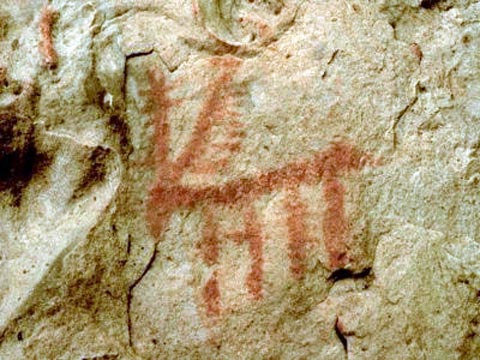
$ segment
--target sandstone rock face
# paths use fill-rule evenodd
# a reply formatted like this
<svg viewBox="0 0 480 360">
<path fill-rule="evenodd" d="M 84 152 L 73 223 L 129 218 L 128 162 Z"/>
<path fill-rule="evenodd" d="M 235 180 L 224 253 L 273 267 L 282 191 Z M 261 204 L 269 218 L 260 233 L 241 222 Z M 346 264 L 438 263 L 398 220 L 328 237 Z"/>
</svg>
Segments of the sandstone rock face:
<svg viewBox="0 0 480 360">
<path fill-rule="evenodd" d="M 3 0 L 0 7 L 0 359 L 479 359 L 480 353 L 480 2 L 464 0 L 353 1 L 275 0 L 50 0 Z"/>
</svg>

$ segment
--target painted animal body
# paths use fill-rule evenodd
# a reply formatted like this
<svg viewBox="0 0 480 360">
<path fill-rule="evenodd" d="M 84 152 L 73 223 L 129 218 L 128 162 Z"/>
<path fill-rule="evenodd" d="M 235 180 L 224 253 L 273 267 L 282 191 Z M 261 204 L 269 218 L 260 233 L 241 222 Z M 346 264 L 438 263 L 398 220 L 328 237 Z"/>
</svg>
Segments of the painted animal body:
<svg viewBox="0 0 480 360">
<path fill-rule="evenodd" d="M 234 58 L 215 58 L 210 64 L 217 69 L 218 76 L 209 86 L 189 142 L 176 160 L 170 160 L 168 111 L 175 103 L 168 95 L 170 89 L 161 73 L 155 70 L 150 71 L 151 98 L 156 107 L 153 117 L 155 128 L 155 159 L 157 171 L 157 179 L 150 191 L 147 208 L 147 218 L 152 233 L 157 240 L 161 239 L 172 214 L 179 209 L 201 209 L 204 220 L 204 227 L 199 247 L 204 263 L 211 267 L 218 264 L 221 244 L 215 217 L 216 209 L 223 206 L 235 206 L 243 215 L 243 230 L 238 233 L 236 243 L 247 243 L 251 263 L 250 270 L 245 280 L 246 287 L 254 300 L 263 299 L 262 283 L 263 279 L 263 247 L 264 235 L 254 204 L 259 197 L 277 190 L 286 190 L 288 195 L 284 205 L 289 240 L 288 249 L 291 273 L 297 281 L 304 277 L 308 238 L 305 221 L 306 208 L 299 196 L 299 186 L 321 184 L 326 205 L 322 220 L 323 239 L 329 259 L 329 267 L 333 270 L 344 267 L 349 261 L 347 245 L 349 226 L 345 213 L 345 189 L 340 180 L 341 176 L 363 167 L 368 156 L 345 142 L 334 142 L 308 160 L 301 160 L 267 171 L 247 177 L 238 178 L 219 185 L 193 186 L 182 183 L 183 174 L 192 169 L 198 157 L 205 153 L 208 146 L 207 140 L 213 123 L 225 117 L 239 115 L 229 110 L 233 95 L 230 88 L 234 75 L 241 65 L 241 61 Z M 202 294 L 208 316 L 215 316 L 221 313 L 221 296 L 217 271 L 213 271 L 203 288 Z"/>
</svg>

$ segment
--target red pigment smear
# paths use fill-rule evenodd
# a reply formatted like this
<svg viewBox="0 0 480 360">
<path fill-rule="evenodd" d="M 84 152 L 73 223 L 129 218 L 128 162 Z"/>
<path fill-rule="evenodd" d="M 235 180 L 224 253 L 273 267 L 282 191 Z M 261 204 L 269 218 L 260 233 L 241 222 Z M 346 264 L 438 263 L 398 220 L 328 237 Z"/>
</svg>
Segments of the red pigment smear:
<svg viewBox="0 0 480 360">
<path fill-rule="evenodd" d="M 233 119 L 223 119 L 221 123 L 219 122 L 226 133 L 224 139 L 213 141 L 209 144 L 208 152 L 204 152 L 204 160 L 195 162 L 190 171 L 191 173 L 200 174 L 208 174 L 213 175 L 226 168 L 231 161 L 234 154 L 239 152 L 241 148 L 241 144 L 245 134 L 241 129 L 244 125 Z M 238 116 L 238 113 L 231 112 L 231 116 Z M 231 101 L 225 101 L 228 103 Z"/>
<path fill-rule="evenodd" d="M 342 172 L 360 167 L 361 154 L 351 146 L 343 143 L 334 143 L 325 150 L 321 152 L 311 161 L 302 161 L 290 164 L 275 170 L 255 176 L 236 179 L 219 186 L 214 185 L 197 188 L 181 185 L 176 185 L 169 187 L 158 185 L 151 190 L 151 201 L 159 206 L 171 211 L 181 208 L 191 208 L 202 202 L 208 202 L 220 204 L 234 204 L 245 199 L 251 199 L 284 187 L 289 187 L 301 184 L 314 184 L 320 181 L 323 176 L 327 179 L 338 177 Z"/>
<path fill-rule="evenodd" d="M 251 295 L 257 300 L 263 299 L 262 289 L 263 275 L 263 266 L 264 262 L 263 255 L 263 238 L 261 229 L 261 225 L 259 222 L 253 206 L 251 206 L 247 211 L 244 218 L 245 224 L 245 241 L 247 241 L 249 246 L 249 253 L 252 263 L 250 272 L 247 277 L 246 282 L 247 287 Z"/>
<path fill-rule="evenodd" d="M 160 240 L 171 213 L 179 209 L 191 209 L 201 204 L 205 206 L 205 222 L 202 241 L 199 246 L 204 260 L 210 267 L 218 262 L 219 245 L 213 218 L 213 205 L 233 205 L 241 202 L 249 206 L 245 216 L 245 225 L 243 241 L 247 241 L 252 262 L 250 271 L 246 280 L 246 286 L 255 299 L 262 299 L 263 265 L 263 240 L 261 226 L 255 213 L 253 202 L 260 196 L 281 188 L 294 189 L 286 205 L 288 213 L 287 223 L 289 234 L 289 255 L 291 263 L 290 269 L 294 277 L 299 280 L 303 277 L 305 270 L 307 232 L 304 222 L 306 210 L 300 200 L 297 188 L 299 184 L 316 184 L 323 179 L 323 190 L 326 203 L 326 210 L 323 218 L 324 238 L 326 248 L 329 254 L 330 268 L 337 268 L 345 265 L 348 260 L 347 249 L 348 224 L 344 211 L 344 202 L 345 190 L 338 178 L 345 172 L 358 169 L 365 165 L 363 154 L 352 146 L 343 142 L 335 142 L 309 160 L 297 161 L 276 169 L 248 177 L 238 178 L 224 184 L 195 187 L 182 185 L 179 180 L 187 170 L 198 164 L 198 159 L 205 153 L 213 124 L 226 116 L 235 114 L 227 109 L 232 97 L 230 90 L 233 75 L 241 63 L 239 59 L 230 58 L 213 58 L 209 64 L 218 69 L 219 75 L 208 87 L 205 101 L 198 116 L 190 141 L 175 161 L 168 160 L 169 150 L 169 137 L 168 110 L 175 103 L 167 96 L 170 89 L 166 86 L 164 75 L 156 71 L 151 71 L 149 75 L 151 95 L 155 108 L 152 120 L 155 125 L 155 161 L 157 169 L 157 180 L 151 190 L 147 206 L 147 220 L 156 239 Z M 202 289 L 208 317 L 220 314 L 220 294 L 216 272 L 215 272 Z M 231 151 L 239 151 L 236 144 Z"/>
<path fill-rule="evenodd" d="M 419 63 L 420 63 L 423 57 L 423 55 L 422 51 L 420 47 L 416 42 L 410 44 L 410 50 L 416 57 Z"/>
<path fill-rule="evenodd" d="M 244 216 L 244 230 L 227 235 L 227 237 L 232 238 L 235 243 L 239 245 L 244 242 L 248 243 L 249 251 L 249 255 L 251 259 L 251 267 L 246 279 L 246 285 L 249 292 L 255 300 L 259 300 L 263 298 L 262 292 L 263 272 L 263 266 L 264 262 L 263 255 L 263 238 L 260 224 L 253 205 L 250 205 Z M 205 222 L 202 239 L 200 246 L 204 260 L 210 266 L 218 263 L 219 247 L 218 240 L 217 227 L 213 219 L 212 210 L 207 208 L 204 212 L 204 216 Z"/>
<path fill-rule="evenodd" d="M 169 88 L 167 87 L 164 74 L 160 70 L 153 69 L 148 72 L 150 87 L 150 97 L 153 103 L 154 109 L 152 120 L 154 124 L 155 160 L 155 165 L 157 170 L 156 177 L 156 186 L 164 187 L 173 186 L 171 164 L 168 160 L 169 146 L 169 140 L 168 111 L 173 104 L 172 100 L 168 97 Z M 147 204 L 147 220 L 150 225 L 151 231 L 155 238 L 160 238 L 171 213 L 163 206 L 157 206 L 160 204 L 153 202 L 151 197 Z"/>
<path fill-rule="evenodd" d="M 39 27 L 41 37 L 39 45 L 39 50 L 43 58 L 45 66 L 52 68 L 56 67 L 58 61 L 58 57 L 53 45 L 52 32 L 53 25 L 55 21 L 56 14 L 49 7 L 45 6 L 42 11 Z"/>
<path fill-rule="evenodd" d="M 215 175 L 217 173 L 218 169 L 222 169 L 223 168 L 227 165 L 228 161 L 225 159 L 218 159 L 220 160 L 211 161 L 207 163 L 203 163 L 199 164 L 196 165 L 193 172 L 197 174 L 211 175 Z"/>
<path fill-rule="evenodd" d="M 203 288 L 203 294 L 204 303 L 206 304 L 206 308 L 207 316 L 211 317 L 219 315 L 221 310 L 220 303 L 220 294 L 217 277 L 217 273 L 214 272 Z"/>
<path fill-rule="evenodd" d="M 208 136 L 214 120 L 219 119 L 228 112 L 224 103 L 224 97 L 232 80 L 234 71 L 240 66 L 241 61 L 236 58 L 213 58 L 210 62 L 212 66 L 220 68 L 220 75 L 209 85 L 206 99 L 198 118 L 190 141 L 177 160 L 172 162 L 168 160 L 170 139 L 170 130 L 168 122 L 168 113 L 170 108 L 177 103 L 167 96 L 171 88 L 166 85 L 165 76 L 158 70 L 154 69 L 149 72 L 150 91 L 149 95 L 154 105 L 154 112 L 152 118 L 155 128 L 155 161 L 157 172 L 157 179 L 153 188 L 171 188 L 177 185 L 181 177 L 192 163 L 203 154 Z M 164 205 L 169 203 L 168 199 L 161 204 L 154 196 L 150 196 L 147 205 L 147 219 L 152 233 L 157 240 L 161 237 L 172 209 Z"/>
<path fill-rule="evenodd" d="M 307 231 L 304 219 L 306 218 L 306 209 L 300 198 L 299 189 L 296 187 L 290 189 L 286 202 L 287 218 L 288 236 L 289 240 L 288 247 L 288 253 L 290 260 L 290 270 L 293 276 L 296 280 L 300 280 L 303 278 L 305 271 L 306 247 L 308 240 Z"/>
<path fill-rule="evenodd" d="M 179 208 L 191 208 L 200 203 L 234 204 L 247 199 L 251 201 L 261 195 L 283 187 L 291 188 L 300 184 L 313 184 L 319 182 L 323 177 L 324 194 L 327 205 L 323 223 L 324 227 L 324 239 L 330 259 L 330 268 L 336 268 L 345 264 L 346 238 L 348 226 L 344 213 L 344 195 L 345 191 L 337 178 L 344 172 L 361 168 L 364 164 L 362 154 L 350 145 L 340 142 L 335 142 L 323 151 L 319 152 L 311 161 L 301 161 L 286 165 L 282 168 L 247 178 L 236 179 L 219 186 L 208 186 L 201 188 L 195 188 L 181 185 L 167 186 L 158 185 L 152 189 L 150 200 L 163 213 L 168 214 Z"/>
<path fill-rule="evenodd" d="M 192 1 L 192 13 L 194 17 L 197 17 L 199 14 L 200 9 L 199 8 L 198 4 L 196 0 Z"/>
<path fill-rule="evenodd" d="M 204 226 L 203 230 L 202 239 L 199 246 L 204 260 L 210 266 L 217 263 L 219 254 L 219 247 L 217 235 L 217 227 L 213 220 L 213 210 L 208 206 L 204 211 Z"/>
<path fill-rule="evenodd" d="M 344 201 L 345 189 L 338 179 L 333 178 L 329 178 L 324 181 L 323 188 L 324 196 L 327 206 L 323 220 L 323 230 L 324 242 L 329 256 L 330 268 L 339 268 L 346 265 L 348 260 L 347 255 L 347 248 L 346 243 L 348 232 L 348 222 L 344 213 Z"/>
<path fill-rule="evenodd" d="M 162 72 L 156 69 L 151 69 L 148 74 L 150 86 L 150 97 L 153 101 L 154 108 L 154 112 L 152 117 L 152 121 L 155 127 L 154 139 L 155 143 L 155 163 L 157 170 L 157 184 L 167 184 L 172 183 L 171 164 L 168 159 L 169 149 L 169 143 L 170 131 L 168 121 L 168 113 L 174 102 L 168 95 L 170 89 L 166 84 L 165 76 Z"/>
<path fill-rule="evenodd" d="M 352 150 L 345 152 L 336 152 L 331 155 L 325 163 L 323 187 L 323 191 L 326 204 L 326 209 L 323 219 L 323 231 L 325 247 L 329 255 L 329 264 L 331 269 L 337 269 L 346 265 L 349 260 L 347 243 L 349 228 L 348 220 L 346 218 L 344 205 L 345 189 L 338 179 L 341 172 L 359 168 L 365 165 L 365 161 L 366 157 L 357 152 L 354 154 Z"/>
<path fill-rule="evenodd" d="M 176 161 L 173 168 L 174 174 L 179 178 L 194 162 L 197 159 L 205 152 L 209 133 L 214 123 L 229 115 L 227 103 L 230 97 L 229 90 L 235 70 L 239 67 L 241 61 L 234 58 L 215 58 L 210 61 L 212 65 L 221 68 L 220 74 L 214 82 L 208 86 L 208 90 L 206 99 L 198 116 L 190 141 Z"/>
</svg>

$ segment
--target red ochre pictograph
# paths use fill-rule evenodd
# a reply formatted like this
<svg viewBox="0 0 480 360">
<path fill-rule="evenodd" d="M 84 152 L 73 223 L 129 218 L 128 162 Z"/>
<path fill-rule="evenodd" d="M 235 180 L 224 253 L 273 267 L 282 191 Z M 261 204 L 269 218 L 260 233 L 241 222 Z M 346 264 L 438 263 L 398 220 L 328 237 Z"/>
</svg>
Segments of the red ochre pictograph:
<svg viewBox="0 0 480 360">
<path fill-rule="evenodd" d="M 56 13 L 52 9 L 45 5 L 42 10 L 39 26 L 41 36 L 39 46 L 39 50 L 43 58 L 44 65 L 49 68 L 56 68 L 58 60 L 58 56 L 53 45 L 53 39 L 52 34 L 53 26 L 55 21 Z"/>
<path fill-rule="evenodd" d="M 288 234 L 288 254 L 290 261 L 290 270 L 293 278 L 299 281 L 304 277 L 309 238 L 305 222 L 307 208 L 300 196 L 299 185 L 314 185 L 321 182 L 326 206 L 322 215 L 323 239 L 329 258 L 329 269 L 334 270 L 344 267 L 349 261 L 347 242 L 349 234 L 349 223 L 345 213 L 345 189 L 339 178 L 348 172 L 361 169 L 371 158 L 348 143 L 334 142 L 308 160 L 300 160 L 253 176 L 234 179 L 221 185 L 190 186 L 182 183 L 182 176 L 188 171 L 202 171 L 211 166 L 206 173 L 211 173 L 219 164 L 201 164 L 200 158 L 207 153 L 212 126 L 228 117 L 236 129 L 242 126 L 235 118 L 240 114 L 228 109 L 234 104 L 233 78 L 243 62 L 233 57 L 214 57 L 209 63 L 216 71 L 217 76 L 207 87 L 206 96 L 199 113 L 189 142 L 175 161 L 169 158 L 170 130 L 168 121 L 169 109 L 177 103 L 168 96 L 171 89 L 160 70 L 149 71 L 150 96 L 155 108 L 152 120 L 155 127 L 155 149 L 156 181 L 151 189 L 147 207 L 147 219 L 152 233 L 158 241 L 162 236 L 172 213 L 180 209 L 198 209 L 202 211 L 204 225 L 199 250 L 205 264 L 212 267 L 218 264 L 222 243 L 220 239 L 229 238 L 238 244 L 244 243 L 248 246 L 250 269 L 244 283 L 253 300 L 261 300 L 264 296 L 262 287 L 264 266 L 262 225 L 254 205 L 259 196 L 283 189 L 287 191 L 284 207 Z M 207 316 L 213 317 L 221 314 L 221 294 L 218 273 L 215 269 L 203 286 L 201 293 Z M 243 228 L 232 235 L 222 233 L 215 216 L 220 206 L 235 206 L 242 210 Z M 226 146 L 232 155 L 241 148 L 238 141 Z M 229 159 L 223 159 L 222 165 Z"/>
</svg>

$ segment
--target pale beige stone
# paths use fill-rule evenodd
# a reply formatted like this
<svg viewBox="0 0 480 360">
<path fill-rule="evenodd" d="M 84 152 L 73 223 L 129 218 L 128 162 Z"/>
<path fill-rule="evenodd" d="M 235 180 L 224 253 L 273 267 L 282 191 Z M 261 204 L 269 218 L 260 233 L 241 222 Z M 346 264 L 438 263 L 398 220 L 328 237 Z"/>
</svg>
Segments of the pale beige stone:
<svg viewBox="0 0 480 360">
<path fill-rule="evenodd" d="M 478 359 L 480 351 L 480 159 L 480 2 L 467 0 L 349 1 L 279 0 L 161 0 L 53 1 L 5 0 L 0 5 L 0 359 Z M 44 41 L 51 41 L 55 55 L 45 59 Z M 53 14 L 49 24 L 42 23 L 46 9 Z M 165 124 L 170 128 L 166 138 L 160 131 Z"/>
</svg>

